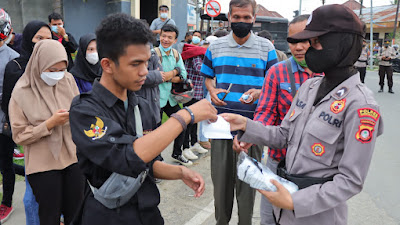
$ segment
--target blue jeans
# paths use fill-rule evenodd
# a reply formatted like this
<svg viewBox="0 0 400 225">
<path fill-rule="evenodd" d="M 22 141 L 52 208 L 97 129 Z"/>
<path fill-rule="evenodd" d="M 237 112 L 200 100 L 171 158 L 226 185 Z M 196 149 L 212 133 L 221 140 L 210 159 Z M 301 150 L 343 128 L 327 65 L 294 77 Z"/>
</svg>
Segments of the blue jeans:
<svg viewBox="0 0 400 225">
<path fill-rule="evenodd" d="M 24 198 L 23 200 L 25 208 L 26 221 L 26 225 L 40 225 L 40 222 L 38 212 L 39 207 L 34 195 L 31 187 L 26 176 L 25 175 L 26 187 Z"/>
</svg>

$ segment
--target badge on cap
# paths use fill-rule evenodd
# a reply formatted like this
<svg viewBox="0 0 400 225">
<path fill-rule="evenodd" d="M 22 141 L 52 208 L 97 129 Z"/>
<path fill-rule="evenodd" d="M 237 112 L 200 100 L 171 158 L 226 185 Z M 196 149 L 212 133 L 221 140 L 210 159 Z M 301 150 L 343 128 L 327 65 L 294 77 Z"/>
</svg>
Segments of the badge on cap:
<svg viewBox="0 0 400 225">
<path fill-rule="evenodd" d="M 325 152 L 325 146 L 324 146 L 320 143 L 313 143 L 315 144 L 311 146 L 312 150 L 313 153 L 317 156 L 322 156 Z"/>
<path fill-rule="evenodd" d="M 363 143 L 367 143 L 371 142 L 373 136 L 374 126 L 370 125 L 371 124 L 362 123 L 359 127 L 359 129 L 357 133 L 356 134 L 356 139 L 361 142 Z"/>
<path fill-rule="evenodd" d="M 107 129 L 107 127 L 104 127 L 104 123 L 99 117 L 95 117 L 96 119 L 96 124 L 91 124 L 90 129 L 88 130 L 84 130 L 85 135 L 91 138 L 94 140 L 102 138 L 106 133 Z"/>
<path fill-rule="evenodd" d="M 336 114 L 340 113 L 345 108 L 346 100 L 347 99 L 343 99 L 341 100 L 337 100 L 332 103 L 330 107 L 331 111 Z"/>
</svg>

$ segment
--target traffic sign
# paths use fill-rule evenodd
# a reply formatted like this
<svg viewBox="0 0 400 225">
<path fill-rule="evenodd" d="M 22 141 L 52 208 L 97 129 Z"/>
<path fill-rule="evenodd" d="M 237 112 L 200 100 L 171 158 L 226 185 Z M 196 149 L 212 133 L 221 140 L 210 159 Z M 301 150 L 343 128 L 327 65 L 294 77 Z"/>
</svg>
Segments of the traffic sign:
<svg viewBox="0 0 400 225">
<path fill-rule="evenodd" d="M 216 1 L 212 0 L 208 2 L 207 2 L 206 6 L 206 10 L 205 8 L 207 15 L 209 15 L 211 17 L 217 17 L 221 12 L 221 5 Z"/>
</svg>

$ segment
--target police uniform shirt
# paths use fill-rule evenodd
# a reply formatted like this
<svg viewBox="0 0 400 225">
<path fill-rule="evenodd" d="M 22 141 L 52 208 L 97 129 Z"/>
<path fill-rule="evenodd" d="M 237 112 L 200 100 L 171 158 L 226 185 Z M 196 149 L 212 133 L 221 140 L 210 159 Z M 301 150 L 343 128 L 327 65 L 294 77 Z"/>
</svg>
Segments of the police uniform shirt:
<svg viewBox="0 0 400 225">
<path fill-rule="evenodd" d="M 81 221 L 82 224 L 122 224 L 163 224 L 163 220 L 157 207 L 160 201 L 160 197 L 159 192 L 153 180 L 153 173 L 152 168 L 154 161 L 160 159 L 158 158 L 149 163 L 144 163 L 136 154 L 133 148 L 133 142 L 138 138 L 135 129 L 135 122 L 134 107 L 138 104 L 141 113 L 142 123 L 144 131 L 148 130 L 155 127 L 156 123 L 155 119 L 148 113 L 150 109 L 149 104 L 143 99 L 138 97 L 132 92 L 128 91 L 128 107 L 126 111 L 124 107 L 124 102 L 119 99 L 97 81 L 95 81 L 91 92 L 83 94 L 74 98 L 70 111 L 70 121 L 72 133 L 72 137 L 77 147 L 78 162 L 82 171 L 92 186 L 99 188 L 113 172 L 132 177 L 136 177 L 143 171 L 149 168 L 149 176 L 147 176 L 141 187 L 128 203 L 116 209 L 109 209 L 105 207 L 99 202 L 95 200 L 91 192 L 85 199 Z"/>
<path fill-rule="evenodd" d="M 365 85 L 360 82 L 359 75 L 355 74 L 330 91 L 317 105 L 313 105 L 322 78 L 315 78 L 307 80 L 301 87 L 280 127 L 276 126 L 266 126 L 248 119 L 245 133 L 239 132 L 239 140 L 246 142 L 264 145 L 274 148 L 288 147 L 286 158 L 286 168 L 288 173 L 292 174 L 323 178 L 334 176 L 333 181 L 329 181 L 323 184 L 316 184 L 300 190 L 292 194 L 294 210 L 282 210 L 280 224 L 310 225 L 333 224 L 341 225 L 347 223 L 347 200 L 361 191 L 366 177 L 372 156 L 376 138 L 383 133 L 383 123 L 378 104 L 374 99 L 372 93 Z M 275 216 L 279 217 L 280 209 L 274 207 Z"/>
</svg>

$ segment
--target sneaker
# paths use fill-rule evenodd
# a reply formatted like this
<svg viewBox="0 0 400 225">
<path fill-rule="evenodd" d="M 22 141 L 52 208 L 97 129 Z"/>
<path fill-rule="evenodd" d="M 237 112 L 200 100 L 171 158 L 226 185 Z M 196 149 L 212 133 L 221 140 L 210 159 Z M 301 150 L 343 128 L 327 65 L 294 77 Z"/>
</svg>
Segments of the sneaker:
<svg viewBox="0 0 400 225">
<path fill-rule="evenodd" d="M 24 159 L 24 155 L 25 154 L 21 153 L 20 152 L 18 149 L 14 148 L 13 158 L 16 159 Z"/>
<path fill-rule="evenodd" d="M 180 163 L 181 164 L 185 166 L 191 166 L 193 164 L 192 161 L 191 161 L 187 159 L 182 155 L 172 155 L 173 160 Z"/>
<path fill-rule="evenodd" d="M 203 141 L 205 142 L 201 141 L 199 143 L 201 147 L 202 147 L 209 150 L 211 149 L 211 143 L 208 141 Z"/>
<path fill-rule="evenodd" d="M 201 154 L 209 153 L 208 152 L 208 150 L 202 147 L 199 143 L 195 143 L 191 148 L 192 152 L 194 150 Z"/>
<path fill-rule="evenodd" d="M 1 223 L 4 223 L 9 217 L 13 211 L 13 207 L 9 207 L 3 204 L 1 204 L 0 207 L 0 217 Z"/>
<path fill-rule="evenodd" d="M 192 149 L 187 149 L 189 148 L 185 149 L 182 153 L 184 157 L 185 156 L 187 159 L 192 160 L 198 159 L 198 156 L 194 154 L 191 150 Z"/>
</svg>

